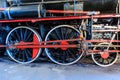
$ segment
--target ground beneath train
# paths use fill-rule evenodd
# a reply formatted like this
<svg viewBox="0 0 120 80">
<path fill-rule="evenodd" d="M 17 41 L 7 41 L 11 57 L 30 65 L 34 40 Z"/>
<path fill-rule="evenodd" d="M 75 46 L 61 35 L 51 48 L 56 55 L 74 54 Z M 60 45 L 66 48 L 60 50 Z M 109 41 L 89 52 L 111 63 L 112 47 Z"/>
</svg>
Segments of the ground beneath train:
<svg viewBox="0 0 120 80">
<path fill-rule="evenodd" d="M 73 65 L 67 66 L 63 66 L 59 65 L 49 62 L 42 62 L 38 61 L 30 64 L 25 65 L 19 64 L 4 58 L 0 58 L 0 80 L 119 80 L 120 78 L 120 63 L 119 61 L 115 64 L 111 66 L 106 68 L 100 67 L 91 62 L 90 60 L 90 63 L 88 59 L 88 61 L 83 61 L 81 65 L 81 61 Z"/>
</svg>

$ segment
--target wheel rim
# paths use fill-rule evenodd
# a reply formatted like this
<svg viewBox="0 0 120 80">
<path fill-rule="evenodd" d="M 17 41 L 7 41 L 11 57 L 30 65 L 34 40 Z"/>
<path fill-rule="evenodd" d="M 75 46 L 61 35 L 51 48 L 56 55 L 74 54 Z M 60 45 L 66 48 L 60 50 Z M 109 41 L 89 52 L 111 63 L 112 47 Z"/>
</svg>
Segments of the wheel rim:
<svg viewBox="0 0 120 80">
<path fill-rule="evenodd" d="M 76 62 L 80 59 L 83 54 L 81 49 L 73 48 L 55 48 L 57 49 L 53 48 L 49 49 L 51 48 L 45 48 L 46 53 L 49 58 L 54 62 L 61 65 L 68 65 L 72 64 Z M 78 37 L 80 34 L 78 30 L 70 26 L 66 25 L 61 25 L 59 26 L 58 26 L 54 28 L 50 31 L 49 32 L 46 37 L 45 40 L 45 41 L 52 40 L 62 40 L 69 39 L 78 38 Z M 80 42 L 78 41 L 70 42 L 64 41 L 63 42 L 57 43 L 54 42 L 50 44 L 55 44 L 59 45 L 66 44 L 74 44 L 72 43 L 77 44 Z"/>
<path fill-rule="evenodd" d="M 33 41 L 40 42 L 41 40 L 41 38 L 36 31 L 32 29 L 27 27 L 21 26 L 22 27 L 17 27 L 10 31 L 8 35 L 7 36 L 6 41 L 6 45 L 23 44 L 21 43 L 25 42 L 35 42 Z M 16 48 L 9 49 L 11 48 L 9 48 L 8 47 L 7 52 L 10 57 L 11 58 L 15 61 L 22 64 L 30 63 L 37 59 L 39 56 L 41 52 L 41 49 L 35 48 L 36 49 L 30 48 L 24 48 L 26 49 L 22 48 L 18 49 Z"/>
<path fill-rule="evenodd" d="M 94 62 L 98 65 L 103 67 L 107 67 L 112 65 L 117 61 L 118 57 L 118 53 L 113 52 L 115 53 L 111 52 L 103 52 L 99 54 L 98 53 L 94 54 L 92 54 L 92 58 Z M 106 47 L 95 47 L 94 50 L 100 50 L 103 49 L 101 50 L 105 49 L 104 50 L 108 48 Z M 109 45 L 109 43 L 99 43 L 101 44 L 97 44 L 100 45 Z M 111 47 L 108 49 L 111 50 L 116 49 Z"/>
</svg>

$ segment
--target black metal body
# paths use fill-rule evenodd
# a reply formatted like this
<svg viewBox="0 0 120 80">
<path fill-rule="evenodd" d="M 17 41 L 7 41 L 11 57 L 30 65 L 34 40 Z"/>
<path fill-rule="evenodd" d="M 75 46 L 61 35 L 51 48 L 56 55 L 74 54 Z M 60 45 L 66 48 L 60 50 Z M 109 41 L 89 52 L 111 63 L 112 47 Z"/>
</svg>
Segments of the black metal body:
<svg viewBox="0 0 120 80">
<path fill-rule="evenodd" d="M 7 15 L 10 19 L 13 18 L 22 18 L 35 17 L 33 18 L 38 17 L 42 17 L 44 13 L 43 12 L 44 8 L 43 10 L 42 5 L 38 4 L 40 5 L 32 5 L 20 6 L 16 6 L 7 8 L 4 13 L 6 14 L 4 15 Z"/>
<path fill-rule="evenodd" d="M 77 0 L 74 0 L 77 2 L 72 1 L 74 2 L 70 2 L 66 0 L 62 0 L 64 3 L 57 1 L 59 0 L 53 0 L 56 2 L 52 3 L 51 2 L 53 1 L 49 0 L 40 0 L 39 3 L 34 4 L 34 2 L 39 2 L 36 0 L 7 0 L 7 3 L 5 0 L 1 0 L 0 3 L 3 5 L 0 5 L 1 8 L 6 8 L 7 6 L 7 9 L 5 11 L 1 12 L 0 13 L 0 19 L 5 18 L 3 17 L 11 19 L 14 18 L 24 18 L 35 17 L 33 18 L 38 17 L 42 17 L 46 14 L 45 9 L 48 10 L 48 9 L 52 10 L 56 9 L 54 10 L 72 10 L 77 11 L 75 10 L 83 11 L 81 10 L 88 11 L 100 11 L 102 13 L 116 13 L 116 8 L 118 5 L 118 0 L 93 0 L 95 1 L 91 0 L 87 0 L 87 2 L 84 2 L 84 3 Z M 45 2 L 49 2 L 47 3 L 45 3 Z M 44 9 L 43 7 L 44 4 Z M 67 1 L 65 2 L 63 1 Z M 42 2 L 43 2 L 44 2 L 43 4 Z M 4 16 L 3 14 L 4 12 Z M 15 4 L 12 4 L 13 3 Z"/>
<path fill-rule="evenodd" d="M 95 10 L 96 11 L 100 11 L 104 13 L 113 13 L 114 12 L 115 13 L 116 12 L 116 8 L 118 4 L 118 1 L 120 0 L 82 0 L 82 1 L 86 1 L 84 3 L 84 8 L 83 6 L 84 10 L 91 11 Z M 6 0 L 9 2 L 13 2 L 11 3 L 15 2 L 14 3 L 19 5 L 19 4 L 23 5 L 21 4 L 29 4 L 37 2 L 36 4 L 38 4 L 38 2 L 43 2 L 48 9 L 63 9 L 64 8 L 64 4 L 69 3 L 72 5 L 74 2 L 75 1 L 77 1 L 74 3 L 80 2 L 81 0 L 59 0 L 61 1 L 57 0 L 51 0 L 53 1 L 49 0 Z M 61 2 L 63 1 L 64 3 Z M 70 2 L 71 1 L 73 2 Z"/>
</svg>

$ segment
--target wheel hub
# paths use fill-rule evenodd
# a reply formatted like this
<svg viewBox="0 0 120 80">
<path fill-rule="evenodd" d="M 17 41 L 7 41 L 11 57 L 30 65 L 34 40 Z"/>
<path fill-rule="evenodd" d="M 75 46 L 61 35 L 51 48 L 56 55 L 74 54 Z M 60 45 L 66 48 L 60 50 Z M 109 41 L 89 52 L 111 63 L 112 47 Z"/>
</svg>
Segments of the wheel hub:
<svg viewBox="0 0 120 80">
<path fill-rule="evenodd" d="M 20 41 L 19 45 L 24 45 L 26 43 L 24 41 Z M 25 48 L 20 47 L 22 48 L 19 49 L 24 50 Z"/>
<path fill-rule="evenodd" d="M 59 44 L 62 45 L 67 45 L 70 44 L 66 41 L 63 41 Z M 60 48 L 65 51 L 66 50 L 69 48 Z"/>
<path fill-rule="evenodd" d="M 101 52 L 100 54 L 103 59 L 107 59 L 109 56 L 109 52 Z"/>
<path fill-rule="evenodd" d="M 35 58 L 37 56 L 39 49 L 40 48 L 33 48 L 32 53 L 32 58 Z M 39 41 L 36 35 L 34 33 L 33 39 L 33 43 L 38 43 L 39 45 Z M 21 42 L 20 40 L 19 45 L 23 45 L 24 46 L 26 42 L 22 41 Z M 25 48 L 22 47 L 19 49 L 24 50 L 27 48 L 23 47 Z"/>
</svg>

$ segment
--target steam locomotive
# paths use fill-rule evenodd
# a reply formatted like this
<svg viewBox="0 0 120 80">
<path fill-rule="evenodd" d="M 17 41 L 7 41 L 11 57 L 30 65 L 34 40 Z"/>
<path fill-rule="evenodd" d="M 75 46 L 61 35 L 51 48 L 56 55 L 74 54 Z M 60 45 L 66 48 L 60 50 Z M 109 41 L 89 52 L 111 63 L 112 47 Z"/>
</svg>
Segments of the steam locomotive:
<svg viewBox="0 0 120 80">
<path fill-rule="evenodd" d="M 95 63 L 100 66 L 105 67 L 110 66 L 116 62 L 118 58 L 118 53 L 120 52 L 119 47 L 119 34 L 120 30 L 119 21 L 120 14 L 119 13 L 119 0 L 93 0 L 86 0 L 88 1 L 82 0 L 63 0 L 59 1 L 57 0 L 23 0 L 0 0 L 0 51 L 0 55 L 7 55 L 13 60 L 19 63 L 23 64 L 30 63 L 34 61 L 40 56 L 48 56 L 50 60 L 58 64 L 63 65 L 69 65 L 75 63 L 83 57 L 83 56 L 88 55 L 92 55 L 92 58 Z"/>
</svg>

